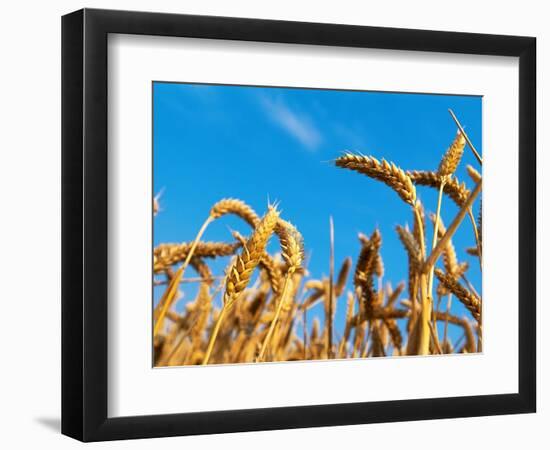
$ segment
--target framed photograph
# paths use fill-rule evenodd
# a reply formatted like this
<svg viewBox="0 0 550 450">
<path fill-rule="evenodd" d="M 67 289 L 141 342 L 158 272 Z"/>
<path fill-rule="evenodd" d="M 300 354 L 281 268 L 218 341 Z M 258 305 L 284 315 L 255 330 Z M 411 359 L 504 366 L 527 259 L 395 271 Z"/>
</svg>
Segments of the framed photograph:
<svg viewBox="0 0 550 450">
<path fill-rule="evenodd" d="M 247 19 L 84 9 L 62 17 L 62 433 L 83 441 L 123 439 L 535 412 L 536 400 L 536 194 L 536 39 L 523 37 Z"/>
</svg>

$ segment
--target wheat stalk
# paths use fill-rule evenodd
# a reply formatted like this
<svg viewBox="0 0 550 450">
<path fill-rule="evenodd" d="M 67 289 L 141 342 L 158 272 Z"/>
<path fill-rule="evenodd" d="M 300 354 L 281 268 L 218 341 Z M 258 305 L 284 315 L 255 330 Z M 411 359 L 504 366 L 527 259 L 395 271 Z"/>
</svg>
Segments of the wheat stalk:
<svg viewBox="0 0 550 450">
<path fill-rule="evenodd" d="M 465 132 L 457 117 L 451 109 L 448 109 L 449 112 L 456 124 L 460 132 L 461 133 L 471 149 L 479 163 L 482 164 L 482 159 L 480 155 L 477 151 L 469 138 Z"/>
<path fill-rule="evenodd" d="M 431 300 L 428 291 L 426 276 L 423 270 L 417 274 L 418 286 L 420 289 L 420 307 L 420 320 L 417 319 L 415 315 L 413 322 L 413 328 L 417 329 L 416 333 L 417 339 L 416 338 L 417 347 L 416 354 L 425 355 L 429 353 L 430 333 L 430 317 L 432 309 L 431 304 Z M 420 241 L 424 244 L 424 225 L 419 207 L 416 203 L 413 207 Z M 425 261 L 425 249 L 423 244 L 421 247 L 421 260 Z M 416 307 L 412 309 L 416 315 Z"/>
<path fill-rule="evenodd" d="M 435 262 L 440 253 L 443 251 L 447 242 L 455 233 L 467 212 L 471 207 L 477 196 L 481 191 L 481 183 L 479 183 L 469 196 L 467 200 L 452 222 L 444 236 L 439 241 L 435 249 L 431 253 L 424 264 L 423 271 L 427 271 Z"/>
<path fill-rule="evenodd" d="M 443 254 L 443 264 L 447 272 L 453 275 L 456 275 L 460 269 L 457 258 L 455 248 L 450 238 L 444 247 Z M 438 237 L 441 238 L 444 236 L 447 230 L 444 224 L 440 218 L 438 230 Z M 435 224 L 435 215 L 432 214 L 430 218 Z"/>
<path fill-rule="evenodd" d="M 466 342 L 461 351 L 465 351 L 468 353 L 476 353 L 476 346 L 474 334 L 470 322 L 465 317 L 461 321 L 461 325 L 464 331 Z"/>
<path fill-rule="evenodd" d="M 332 216 L 330 216 L 329 222 L 330 234 L 329 265 L 329 282 L 327 286 L 328 290 L 328 294 L 325 296 L 328 303 L 328 307 L 326 313 L 326 325 L 325 327 L 327 335 L 327 345 L 326 352 L 328 360 L 333 358 L 333 330 L 334 308 L 334 225 Z"/>
</svg>

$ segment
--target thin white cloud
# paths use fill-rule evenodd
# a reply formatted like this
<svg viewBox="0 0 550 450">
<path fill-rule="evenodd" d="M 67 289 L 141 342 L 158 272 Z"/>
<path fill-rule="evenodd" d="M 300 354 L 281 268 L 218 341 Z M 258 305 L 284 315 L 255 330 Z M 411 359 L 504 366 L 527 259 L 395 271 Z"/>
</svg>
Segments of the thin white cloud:
<svg viewBox="0 0 550 450">
<path fill-rule="evenodd" d="M 298 113 L 294 111 L 280 99 L 274 100 L 265 96 L 260 97 L 261 103 L 265 111 L 271 119 L 274 122 L 281 127 L 288 133 L 297 140 L 307 149 L 311 151 L 315 151 L 323 141 L 320 133 L 308 116 Z"/>
</svg>

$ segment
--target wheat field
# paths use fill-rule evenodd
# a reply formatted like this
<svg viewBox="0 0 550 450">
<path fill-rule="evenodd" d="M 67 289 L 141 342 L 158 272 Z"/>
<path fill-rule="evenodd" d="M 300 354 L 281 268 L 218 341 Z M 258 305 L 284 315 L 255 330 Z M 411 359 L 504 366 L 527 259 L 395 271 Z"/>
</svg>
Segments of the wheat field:
<svg viewBox="0 0 550 450">
<path fill-rule="evenodd" d="M 186 236 L 184 242 L 160 244 L 153 249 L 154 284 L 164 289 L 153 311 L 153 349 L 155 366 L 169 366 L 248 363 L 466 353 L 482 352 L 482 299 L 469 280 L 470 264 L 458 260 L 452 237 L 460 227 L 467 227 L 475 245 L 464 250 L 479 261 L 478 271 L 482 269 L 482 213 L 473 209 L 474 201 L 480 196 L 482 185 L 481 158 L 455 115 L 450 111 L 459 129 L 434 170 L 405 170 L 395 163 L 365 155 L 346 152 L 332 162 L 333 170 L 350 171 L 349 176 L 363 176 L 366 183 L 381 182 L 402 200 L 403 224 L 395 225 L 395 232 L 403 246 L 403 265 L 407 267 L 408 278 L 395 285 L 383 281 L 386 269 L 383 262 L 382 235 L 376 227 L 358 235 L 356 254 L 347 256 L 337 268 L 334 259 L 334 225 L 330 219 L 330 247 L 329 276 L 317 277 L 307 270 L 307 239 L 292 222 L 297 219 L 284 216 L 284 204 L 268 204 L 261 215 L 243 200 L 231 198 L 221 199 L 205 212 L 206 219 L 195 236 Z M 233 230 L 228 242 L 210 242 L 202 239 L 208 227 L 215 227 L 217 219 L 228 215 L 236 216 L 250 227 L 247 237 Z M 458 180 L 456 173 L 465 151 L 473 151 L 479 167 L 466 166 L 469 180 Z M 437 191 L 437 203 L 428 207 L 422 204 L 417 194 L 417 186 L 429 187 Z M 183 311 L 178 305 L 183 292 L 190 285 L 197 285 L 194 298 L 186 301 Z M 445 201 L 457 205 L 457 214 L 451 217 L 442 217 L 442 205 Z M 345 310 L 345 323 L 340 333 L 335 332 L 335 312 Z M 306 326 L 310 310 L 317 305 L 323 305 L 323 316 L 314 315 L 311 327 Z M 461 302 L 466 314 L 459 316 L 451 314 L 451 302 Z M 212 272 L 213 259 L 226 261 L 225 271 L 219 273 Z M 156 196 L 153 201 L 154 217 L 162 213 L 162 196 Z M 450 337 L 450 327 L 459 328 L 461 338 L 453 342 Z M 277 251 L 268 252 L 269 240 L 277 242 Z"/>
</svg>

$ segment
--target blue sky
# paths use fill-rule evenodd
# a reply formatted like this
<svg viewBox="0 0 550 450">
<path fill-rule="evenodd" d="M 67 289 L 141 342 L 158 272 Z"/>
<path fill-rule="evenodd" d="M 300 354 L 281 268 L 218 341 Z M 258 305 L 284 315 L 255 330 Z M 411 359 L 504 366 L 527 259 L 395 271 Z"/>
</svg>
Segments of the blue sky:
<svg viewBox="0 0 550 450">
<path fill-rule="evenodd" d="M 268 201 L 278 201 L 284 218 L 295 224 L 304 236 L 309 272 L 317 279 L 329 273 L 329 216 L 334 218 L 336 271 L 347 255 L 355 260 L 359 251 L 357 232 L 370 234 L 377 226 L 383 235 L 382 254 L 386 268 L 385 280 L 396 284 L 408 277 L 405 254 L 395 232 L 396 224 L 413 224 L 410 210 L 394 192 L 384 185 L 359 174 L 334 167 L 332 161 L 346 150 L 388 159 L 404 169 L 436 170 L 443 153 L 456 135 L 456 127 L 448 112 L 449 107 L 456 113 L 477 149 L 481 152 L 482 97 L 287 88 L 209 85 L 155 82 L 153 88 L 154 193 L 161 193 L 161 212 L 154 218 L 154 244 L 192 240 L 213 204 L 222 198 L 235 197 L 247 201 L 260 215 L 265 212 Z M 465 247 L 474 246 L 470 223 L 466 220 L 453 239 L 459 259 L 470 263 L 469 277 L 477 290 L 481 290 L 481 279 L 477 261 L 464 252 Z M 209 227 L 204 240 L 231 240 L 230 228 L 248 234 L 248 227 L 233 217 L 224 217 Z M 428 188 L 417 188 L 418 195 L 429 212 L 436 208 L 436 192 Z M 465 164 L 480 168 L 467 148 L 457 176 L 471 185 Z M 448 225 L 458 210 L 450 200 L 444 199 L 442 213 Z M 337 311 L 336 332 L 340 334 L 346 305 L 343 297 Z M 467 313 L 455 299 L 453 312 L 461 316 Z M 212 265 L 214 272 L 222 274 L 226 260 Z M 193 298 L 192 289 L 185 289 L 182 304 Z M 274 238 L 269 248 L 275 252 L 278 244 Z M 323 314 L 321 308 L 310 315 Z"/>
</svg>

